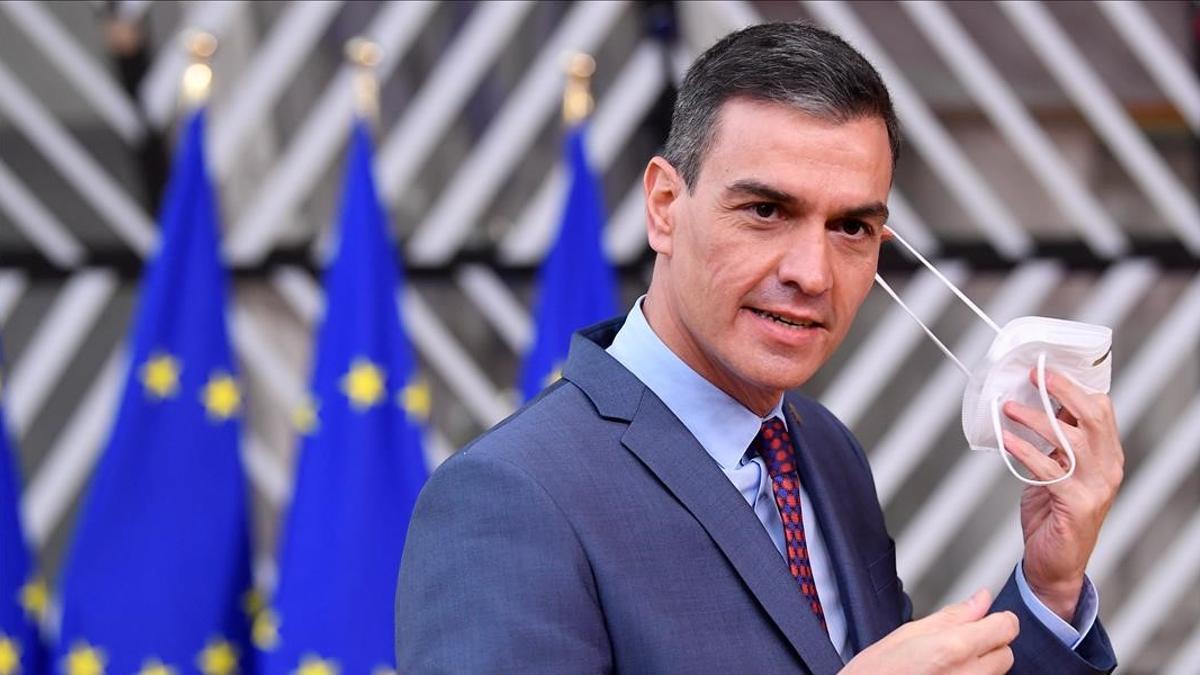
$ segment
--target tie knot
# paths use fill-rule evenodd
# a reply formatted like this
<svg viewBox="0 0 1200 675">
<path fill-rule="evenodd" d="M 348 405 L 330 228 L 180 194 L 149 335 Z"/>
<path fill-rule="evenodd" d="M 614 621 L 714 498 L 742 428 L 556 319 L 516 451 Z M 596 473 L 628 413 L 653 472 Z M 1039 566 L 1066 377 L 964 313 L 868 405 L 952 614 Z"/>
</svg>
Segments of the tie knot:
<svg viewBox="0 0 1200 675">
<path fill-rule="evenodd" d="M 755 440 L 755 450 L 765 463 L 771 478 L 796 472 L 794 453 L 789 435 L 782 421 L 777 417 L 773 417 L 763 422 L 758 436 Z"/>
<path fill-rule="evenodd" d="M 774 435 L 786 435 L 787 431 L 783 421 L 778 417 L 772 417 L 762 423 L 760 431 L 765 437 L 770 438 Z"/>
</svg>

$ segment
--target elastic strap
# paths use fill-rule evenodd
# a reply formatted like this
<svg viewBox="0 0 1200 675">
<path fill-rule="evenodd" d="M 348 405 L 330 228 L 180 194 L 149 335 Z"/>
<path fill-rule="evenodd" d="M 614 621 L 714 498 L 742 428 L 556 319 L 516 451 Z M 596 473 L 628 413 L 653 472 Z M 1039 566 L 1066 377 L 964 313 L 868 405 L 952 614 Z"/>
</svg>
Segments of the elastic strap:
<svg viewBox="0 0 1200 675">
<path fill-rule="evenodd" d="M 969 379 L 971 372 L 907 305 L 889 285 L 883 279 L 877 272 L 874 279 L 910 317 L 923 329 L 926 334 L 941 350 L 948 358 L 952 360 Z"/>
<path fill-rule="evenodd" d="M 893 229 L 889 225 L 884 225 L 885 229 L 928 269 L 938 279 L 979 317 L 997 333 L 1002 329 L 979 307 L 963 293 L 938 270 L 920 253 Z"/>
<path fill-rule="evenodd" d="M 1001 456 L 1009 470 L 1018 480 L 1033 486 L 1046 486 L 1055 484 L 1070 478 L 1074 473 L 1076 466 L 1075 454 L 1071 445 L 1057 418 L 1048 394 L 1045 371 L 1046 355 L 1043 351 L 1039 356 L 1037 365 L 1038 387 L 1044 410 L 1061 448 L 1068 458 L 1068 469 L 1064 475 L 1054 479 L 1042 481 L 1026 478 L 1017 471 L 1004 447 L 1000 417 L 1000 396 L 995 397 L 991 402 L 991 410 L 993 426 Z"/>
</svg>

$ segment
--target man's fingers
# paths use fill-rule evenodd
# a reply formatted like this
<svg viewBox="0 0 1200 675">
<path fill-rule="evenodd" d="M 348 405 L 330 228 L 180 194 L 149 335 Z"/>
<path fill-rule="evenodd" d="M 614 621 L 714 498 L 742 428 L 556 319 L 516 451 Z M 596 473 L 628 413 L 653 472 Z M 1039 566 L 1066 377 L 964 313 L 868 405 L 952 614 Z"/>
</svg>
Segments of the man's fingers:
<svg viewBox="0 0 1200 675">
<path fill-rule="evenodd" d="M 952 626 L 945 626 L 932 635 L 934 648 L 935 660 L 944 664 L 954 664 L 954 672 L 973 671 L 982 657 L 1004 648 L 1015 639 L 1019 629 L 1019 622 L 1012 612 L 996 612 L 978 620 Z"/>
<path fill-rule="evenodd" d="M 1014 663 L 1014 656 L 1011 648 L 1006 645 L 979 657 L 972 672 L 977 672 L 989 675 L 997 675 L 1009 672 Z"/>
<path fill-rule="evenodd" d="M 1064 471 L 1069 470 L 1070 461 L 1063 450 L 1058 448 L 1056 448 L 1046 456 L 1050 458 L 1056 462 Z"/>
<path fill-rule="evenodd" d="M 1079 420 L 1064 406 L 1060 408 L 1057 416 L 1059 420 L 1067 423 L 1072 426 L 1079 426 Z"/>
<path fill-rule="evenodd" d="M 991 603 L 991 593 L 985 588 L 981 588 L 964 601 L 946 606 L 937 612 L 929 616 L 924 620 L 931 620 L 935 623 L 946 625 L 957 625 L 977 621 L 986 615 Z"/>
<path fill-rule="evenodd" d="M 1041 481 L 1052 480 L 1064 475 L 1066 470 L 1059 462 L 1044 454 L 1030 443 L 1005 429 L 1003 433 L 1005 450 L 1009 452 L 1015 459 L 1028 469 L 1034 479 Z"/>
<path fill-rule="evenodd" d="M 905 624 L 858 654 L 847 666 L 846 673 L 915 672 L 1004 673 L 1012 666 L 1011 652 L 1005 656 L 1007 648 L 1019 631 L 1019 623 L 1015 614 L 1005 611 L 988 614 L 992 596 L 986 589 L 981 589 L 963 602 L 950 605 L 923 619 Z"/>
<path fill-rule="evenodd" d="M 1046 368 L 1046 384 L 1047 392 L 1062 405 L 1065 410 L 1082 426 L 1098 429 L 1105 428 L 1113 423 L 1114 418 L 1110 399 L 1106 396 L 1089 394 L 1063 374 Z M 1036 367 L 1030 374 L 1030 379 L 1034 387 L 1038 386 Z"/>
<path fill-rule="evenodd" d="M 1062 445 L 1049 420 L 1044 411 L 1015 402 L 1009 401 L 1003 405 L 1004 415 L 1017 422 L 1028 427 L 1040 436 L 1057 447 Z M 1073 449 L 1077 451 L 1084 446 L 1085 437 L 1079 429 L 1064 422 L 1060 422 L 1059 425 Z"/>
<path fill-rule="evenodd" d="M 1019 632 L 1019 621 L 1014 613 L 1006 611 L 991 614 L 979 620 L 959 628 L 961 638 L 965 641 L 969 654 L 975 656 L 984 655 L 1007 646 L 1016 638 Z"/>
</svg>

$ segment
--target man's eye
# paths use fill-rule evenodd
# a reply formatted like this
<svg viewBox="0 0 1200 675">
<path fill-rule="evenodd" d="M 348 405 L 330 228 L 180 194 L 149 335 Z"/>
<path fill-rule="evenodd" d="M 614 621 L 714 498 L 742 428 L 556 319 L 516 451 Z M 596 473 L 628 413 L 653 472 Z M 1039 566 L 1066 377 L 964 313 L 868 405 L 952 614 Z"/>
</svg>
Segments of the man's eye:
<svg viewBox="0 0 1200 675">
<path fill-rule="evenodd" d="M 852 236 L 858 236 L 864 234 L 870 234 L 871 229 L 869 225 L 859 220 L 848 220 L 840 222 L 840 229 L 845 233 Z"/>
<path fill-rule="evenodd" d="M 778 214 L 778 208 L 775 204 L 767 203 L 759 203 L 753 206 L 753 210 L 756 216 L 763 219 L 770 219 L 774 217 Z"/>
</svg>

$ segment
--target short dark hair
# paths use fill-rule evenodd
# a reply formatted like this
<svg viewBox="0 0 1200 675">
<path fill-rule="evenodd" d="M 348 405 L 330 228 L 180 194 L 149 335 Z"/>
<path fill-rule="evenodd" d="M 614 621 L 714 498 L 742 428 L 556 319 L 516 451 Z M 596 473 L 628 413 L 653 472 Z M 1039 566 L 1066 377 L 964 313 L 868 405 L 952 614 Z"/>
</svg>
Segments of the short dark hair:
<svg viewBox="0 0 1200 675">
<path fill-rule="evenodd" d="M 719 108 L 729 99 L 742 98 L 788 105 L 820 119 L 841 123 L 864 117 L 880 117 L 888 131 L 893 169 L 899 154 L 899 126 L 887 88 L 878 73 L 862 55 L 836 35 L 803 22 L 757 24 L 728 35 L 706 50 L 689 68 L 677 95 L 664 156 L 682 175 L 690 192 L 713 141 Z"/>
</svg>

